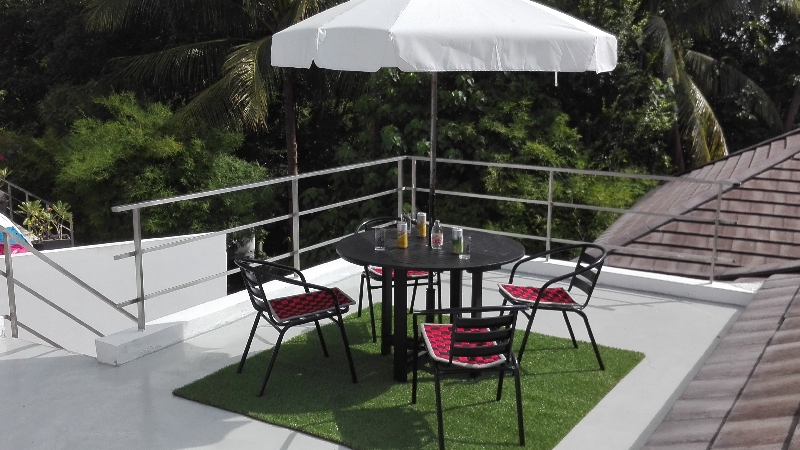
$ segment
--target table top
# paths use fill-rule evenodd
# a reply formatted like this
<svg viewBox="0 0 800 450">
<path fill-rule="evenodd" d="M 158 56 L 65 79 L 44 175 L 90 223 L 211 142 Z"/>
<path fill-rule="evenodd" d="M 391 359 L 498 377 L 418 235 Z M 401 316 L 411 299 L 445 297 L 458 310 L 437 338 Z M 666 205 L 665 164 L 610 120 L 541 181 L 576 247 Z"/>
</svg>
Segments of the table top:
<svg viewBox="0 0 800 450">
<path fill-rule="evenodd" d="M 469 230 L 464 230 L 464 238 L 472 237 L 470 260 L 459 259 L 459 255 L 452 254 L 451 229 L 444 229 L 445 242 L 441 249 L 431 249 L 428 245 L 429 238 L 417 237 L 412 229 L 408 239 L 409 245 L 406 249 L 396 248 L 395 229 L 387 229 L 386 250 L 376 251 L 373 244 L 374 232 L 371 230 L 346 237 L 339 241 L 336 247 L 337 252 L 342 259 L 355 264 L 376 266 L 396 269 L 438 271 L 448 271 L 455 270 L 478 271 L 493 270 L 523 257 L 525 253 L 524 247 L 518 242 L 507 237 Z"/>
</svg>

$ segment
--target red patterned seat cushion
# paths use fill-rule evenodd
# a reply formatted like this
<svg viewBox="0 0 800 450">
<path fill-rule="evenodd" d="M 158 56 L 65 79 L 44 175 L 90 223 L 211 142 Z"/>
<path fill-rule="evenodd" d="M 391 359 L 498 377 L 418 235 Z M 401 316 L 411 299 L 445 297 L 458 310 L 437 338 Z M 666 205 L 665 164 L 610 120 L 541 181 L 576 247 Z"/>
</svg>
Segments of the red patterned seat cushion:
<svg viewBox="0 0 800 450">
<path fill-rule="evenodd" d="M 272 312 L 274 317 L 281 322 L 311 314 L 327 311 L 333 311 L 335 307 L 333 296 L 328 291 L 311 291 L 313 292 L 269 300 L 268 303 Z M 336 295 L 340 306 L 347 306 L 355 304 L 355 301 L 337 288 L 332 288 Z"/>
<path fill-rule="evenodd" d="M 452 325 L 448 324 L 423 323 L 419 326 L 430 357 L 439 362 L 446 363 L 450 363 L 450 348 L 452 340 Z M 506 360 L 505 355 L 499 354 L 486 357 L 460 357 L 454 358 L 452 364 L 467 368 L 484 368 L 503 364 Z M 475 342 L 462 342 L 458 345 L 473 347 L 484 345 L 495 344 L 492 342 L 483 343 Z M 475 329 L 469 331 L 487 331 L 484 329 Z M 463 328 L 458 331 L 465 331 Z"/>
<path fill-rule="evenodd" d="M 414 270 L 409 270 L 407 273 L 407 277 L 411 279 L 418 278 L 424 278 L 428 277 L 429 273 L 428 271 Z M 383 269 L 379 267 L 370 267 L 369 270 L 371 276 L 377 279 L 381 278 L 383 273 Z M 392 270 L 392 277 L 394 277 L 394 270 Z"/>
<path fill-rule="evenodd" d="M 499 287 L 501 294 L 514 301 L 531 303 L 535 302 L 540 290 L 538 287 L 524 286 L 501 284 Z M 556 305 L 568 307 L 575 306 L 581 306 L 575 302 L 566 290 L 560 287 L 555 288 L 547 288 L 540 298 L 540 305 Z"/>
</svg>

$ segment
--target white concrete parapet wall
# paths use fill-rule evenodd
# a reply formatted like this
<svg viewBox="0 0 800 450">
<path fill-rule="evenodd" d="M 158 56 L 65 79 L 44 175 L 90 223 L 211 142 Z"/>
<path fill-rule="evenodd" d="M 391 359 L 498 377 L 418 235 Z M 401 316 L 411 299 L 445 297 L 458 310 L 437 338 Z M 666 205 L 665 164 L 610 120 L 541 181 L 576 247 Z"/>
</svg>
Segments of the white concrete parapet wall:
<svg viewBox="0 0 800 450">
<path fill-rule="evenodd" d="M 742 284 L 718 282 L 666 275 L 604 266 L 597 284 L 609 288 L 616 288 L 647 293 L 655 293 L 680 298 L 688 298 L 696 300 L 740 306 L 746 306 L 760 286 L 760 282 Z M 521 264 L 517 273 L 524 273 L 531 276 L 548 279 L 568 273 L 574 270 L 575 262 L 569 261 L 538 259 Z M 503 267 L 510 270 L 513 264 Z"/>
<path fill-rule="evenodd" d="M 42 261 L 32 254 L 13 255 L 13 273 L 15 278 L 106 336 L 137 327 L 135 323 Z M 44 254 L 117 304 L 136 298 L 134 257 L 114 261 L 114 255 L 133 251 L 133 242 L 123 242 L 48 251 Z M 143 255 L 143 279 L 145 294 L 151 293 L 226 271 L 226 244 L 224 235 L 192 242 Z M 96 357 L 95 343 L 96 335 L 17 286 L 15 290 L 17 318 L 22 323 L 70 351 Z M 156 297 L 145 301 L 145 318 L 149 322 L 225 296 L 227 288 L 226 277 L 221 277 L 211 281 Z M 4 285 L 0 290 L 0 313 L 8 314 L 9 306 L 7 289 Z M 186 237 L 144 240 L 143 248 L 181 239 Z M 19 328 L 19 338 L 34 342 L 44 343 L 27 331 Z M 136 304 L 124 308 L 136 317 L 138 308 Z M 4 320 L 4 335 L 10 337 L 10 324 Z"/>
<path fill-rule="evenodd" d="M 123 364 L 251 315 L 255 313 L 246 291 L 241 291 L 209 302 L 147 322 L 145 331 L 139 331 L 133 327 L 96 340 L 98 362 L 116 366 Z M 323 285 L 333 285 L 339 281 L 360 273 L 362 268 L 338 259 L 302 271 L 308 282 Z M 269 296 L 279 297 L 303 293 L 302 287 L 274 281 L 264 285 L 265 293 Z"/>
</svg>

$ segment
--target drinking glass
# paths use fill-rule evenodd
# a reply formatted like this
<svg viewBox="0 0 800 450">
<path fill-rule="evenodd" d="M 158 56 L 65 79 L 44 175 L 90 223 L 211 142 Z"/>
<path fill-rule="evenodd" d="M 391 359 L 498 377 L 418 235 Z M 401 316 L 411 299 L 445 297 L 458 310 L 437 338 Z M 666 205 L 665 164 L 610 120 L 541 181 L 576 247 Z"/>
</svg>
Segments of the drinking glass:
<svg viewBox="0 0 800 450">
<path fill-rule="evenodd" d="M 386 232 L 385 228 L 374 228 L 374 249 L 377 251 L 382 251 L 386 249 L 385 243 L 386 237 Z"/>
</svg>

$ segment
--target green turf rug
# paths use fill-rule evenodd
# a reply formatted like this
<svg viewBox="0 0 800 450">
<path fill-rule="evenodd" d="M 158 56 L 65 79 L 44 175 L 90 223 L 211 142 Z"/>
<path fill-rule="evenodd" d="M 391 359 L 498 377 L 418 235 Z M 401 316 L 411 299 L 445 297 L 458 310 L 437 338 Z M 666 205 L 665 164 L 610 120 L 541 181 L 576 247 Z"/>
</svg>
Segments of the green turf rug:
<svg viewBox="0 0 800 450">
<path fill-rule="evenodd" d="M 263 398 L 256 397 L 272 349 L 249 357 L 241 374 L 237 374 L 235 364 L 175 390 L 175 395 L 343 444 L 354 449 L 438 449 L 433 378 L 426 365 L 421 370 L 417 405 L 410 404 L 411 383 L 392 382 L 392 356 L 380 356 L 379 343 L 372 343 L 367 313 L 360 318 L 350 315 L 345 321 L 359 382 L 352 383 L 338 327 L 330 323 L 322 328 L 331 358 L 324 358 L 315 332 L 306 333 L 283 343 Z M 599 348 L 607 370 L 600 371 L 590 343 L 579 343 L 579 349 L 574 349 L 569 340 L 532 333 L 524 356 L 522 380 L 526 449 L 551 449 L 644 357 L 642 353 L 606 347 Z M 442 385 L 446 447 L 456 449 L 519 448 L 513 382 L 507 377 L 501 402 L 494 401 L 497 383 L 495 375 L 476 378 L 445 378 Z M 521 332 L 517 332 L 516 344 L 521 343 Z M 242 349 L 248 335 L 242 334 Z"/>
</svg>

